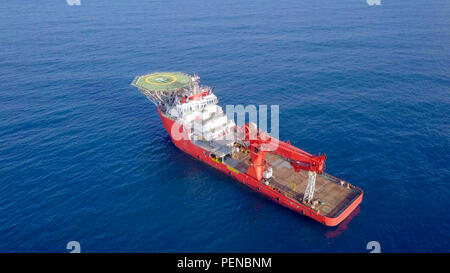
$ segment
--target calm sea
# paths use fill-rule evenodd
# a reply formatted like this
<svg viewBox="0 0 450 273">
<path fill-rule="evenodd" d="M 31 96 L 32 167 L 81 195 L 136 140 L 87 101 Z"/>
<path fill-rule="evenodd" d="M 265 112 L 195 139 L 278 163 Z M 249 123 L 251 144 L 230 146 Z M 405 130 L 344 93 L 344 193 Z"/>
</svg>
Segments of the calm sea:
<svg viewBox="0 0 450 273">
<path fill-rule="evenodd" d="M 380 6 L 369 6 L 365 0 L 262 0 L 256 1 L 234 0 L 185 1 L 179 0 L 125 1 L 81 0 L 81 6 L 68 6 L 65 0 L 29 1 L 17 0 L 0 3 L 0 252 L 65 252 L 68 241 L 79 241 L 82 252 L 366 252 L 369 241 L 379 241 L 382 252 L 449 252 L 450 248 L 450 165 L 450 2 L 446 0 L 381 1 Z M 212 169 L 192 159 L 175 148 L 160 122 L 154 105 L 129 84 L 135 75 L 158 70 L 173 70 L 199 74 L 204 84 L 214 86 L 222 107 L 228 104 L 280 105 L 280 138 L 312 153 L 327 153 L 327 171 L 360 187 L 365 191 L 365 199 L 353 219 L 336 228 L 325 227 L 276 204 Z"/>
</svg>

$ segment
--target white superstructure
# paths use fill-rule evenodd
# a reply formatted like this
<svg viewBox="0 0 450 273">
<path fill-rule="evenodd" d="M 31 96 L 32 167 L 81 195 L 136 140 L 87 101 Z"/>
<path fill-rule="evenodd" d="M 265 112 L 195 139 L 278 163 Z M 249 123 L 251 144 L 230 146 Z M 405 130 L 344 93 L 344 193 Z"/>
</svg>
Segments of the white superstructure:
<svg viewBox="0 0 450 273">
<path fill-rule="evenodd" d="M 233 132 L 233 129 L 236 125 L 234 120 L 229 120 L 221 107 L 217 105 L 218 101 L 217 97 L 213 94 L 210 88 L 199 89 L 198 84 L 198 79 L 194 78 L 193 79 L 194 84 L 192 89 L 192 94 L 188 97 L 186 96 L 181 98 L 169 109 L 168 113 L 177 120 L 177 123 L 182 124 L 186 130 L 190 130 L 190 137 L 192 141 L 204 141 L 208 142 L 221 141 L 228 139 L 232 140 L 232 138 L 226 137 Z"/>
</svg>

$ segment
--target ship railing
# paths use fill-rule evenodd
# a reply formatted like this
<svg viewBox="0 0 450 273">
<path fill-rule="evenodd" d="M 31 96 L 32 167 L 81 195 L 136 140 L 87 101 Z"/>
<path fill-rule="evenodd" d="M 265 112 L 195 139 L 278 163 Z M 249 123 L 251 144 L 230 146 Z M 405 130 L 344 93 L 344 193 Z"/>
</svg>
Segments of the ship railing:
<svg viewBox="0 0 450 273">
<path fill-rule="evenodd" d="M 275 186 L 275 190 L 279 189 L 281 190 L 280 192 L 286 196 L 292 198 L 292 197 L 297 201 L 301 202 L 303 198 L 304 193 L 299 193 L 295 191 L 289 187 L 284 185 L 277 182 L 273 179 L 269 179 L 269 185 L 271 185 Z"/>
</svg>

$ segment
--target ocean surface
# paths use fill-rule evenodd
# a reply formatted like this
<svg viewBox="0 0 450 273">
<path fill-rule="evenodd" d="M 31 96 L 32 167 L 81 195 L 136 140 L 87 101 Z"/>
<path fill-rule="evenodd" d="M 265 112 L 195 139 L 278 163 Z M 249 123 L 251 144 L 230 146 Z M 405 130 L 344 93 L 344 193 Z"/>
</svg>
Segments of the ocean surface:
<svg viewBox="0 0 450 273">
<path fill-rule="evenodd" d="M 81 6 L 68 6 L 66 0 L 36 1 L 2 1 L 0 8 L 0 252 L 70 252 L 66 248 L 68 241 L 79 241 L 82 252 L 370 252 L 365 248 L 370 240 L 379 242 L 382 252 L 450 252 L 450 0 L 381 1 L 380 6 L 369 6 L 365 0 L 261 0 L 257 1 L 233 0 L 184 1 L 180 0 L 127 1 L 81 0 Z M 327 154 L 327 172 L 362 188 L 366 195 L 355 215 L 338 227 L 326 227 L 276 204 L 176 149 L 158 118 L 156 107 L 130 84 L 136 75 L 159 70 L 198 73 L 203 83 L 214 87 L 222 107 L 228 104 L 280 105 L 280 137 L 309 152 Z"/>
</svg>

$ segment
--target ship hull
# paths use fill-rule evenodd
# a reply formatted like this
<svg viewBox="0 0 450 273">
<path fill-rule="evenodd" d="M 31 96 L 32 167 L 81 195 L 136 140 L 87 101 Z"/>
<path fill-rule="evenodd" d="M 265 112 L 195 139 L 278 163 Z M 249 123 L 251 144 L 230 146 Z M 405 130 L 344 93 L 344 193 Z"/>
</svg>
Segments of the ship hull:
<svg viewBox="0 0 450 273">
<path fill-rule="evenodd" d="M 311 218 L 327 226 L 335 226 L 342 222 L 346 218 L 356 209 L 363 199 L 363 192 L 358 188 L 360 190 L 361 194 L 354 200 L 336 217 L 328 217 L 320 214 L 311 208 L 297 201 L 286 196 L 257 180 L 222 163 L 215 161 L 205 153 L 205 150 L 192 143 L 187 136 L 188 132 L 183 131 L 183 127 L 170 118 L 164 115 L 160 109 L 158 109 L 163 125 L 169 134 L 175 146 L 196 159 L 214 168 L 231 177 L 255 191 L 272 200 L 277 203 L 303 215 Z"/>
</svg>

